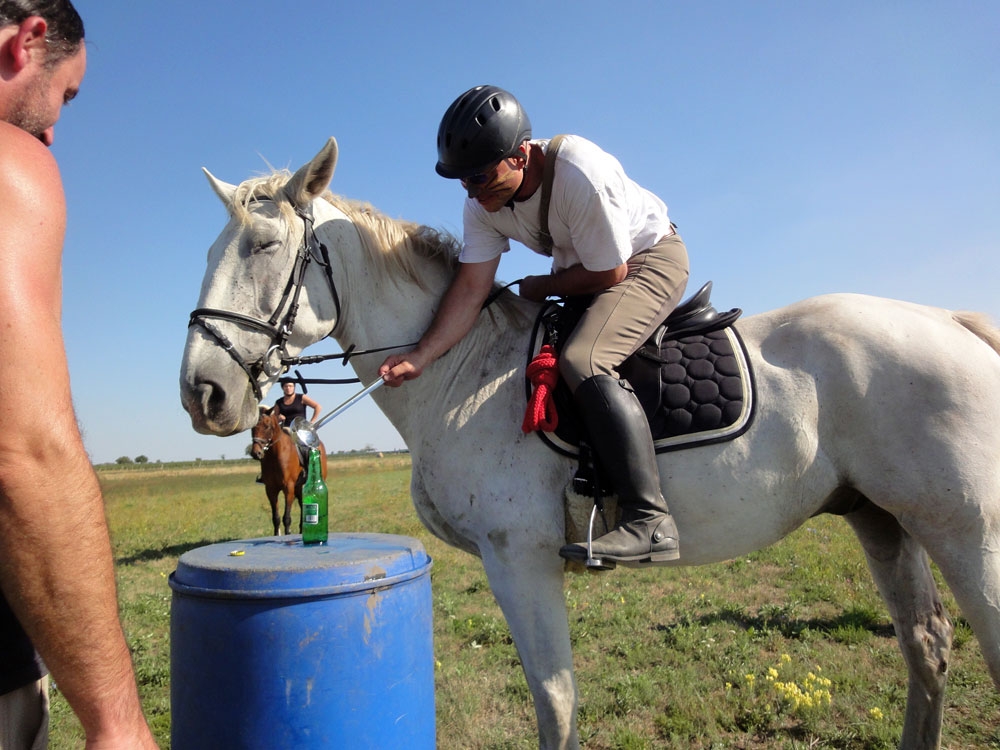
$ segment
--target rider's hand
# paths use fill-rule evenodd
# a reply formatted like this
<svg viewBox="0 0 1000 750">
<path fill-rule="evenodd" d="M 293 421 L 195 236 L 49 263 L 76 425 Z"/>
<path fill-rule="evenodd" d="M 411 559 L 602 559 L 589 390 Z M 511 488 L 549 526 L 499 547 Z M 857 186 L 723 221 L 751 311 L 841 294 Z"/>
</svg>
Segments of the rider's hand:
<svg viewBox="0 0 1000 750">
<path fill-rule="evenodd" d="M 543 302 L 549 295 L 549 288 L 551 280 L 551 275 L 531 275 L 523 278 L 519 283 L 519 296 L 535 302 Z"/>
<path fill-rule="evenodd" d="M 423 370 L 423 366 L 413 351 L 409 353 L 390 355 L 379 368 L 379 374 L 389 387 L 398 387 L 406 381 L 419 377 Z"/>
</svg>

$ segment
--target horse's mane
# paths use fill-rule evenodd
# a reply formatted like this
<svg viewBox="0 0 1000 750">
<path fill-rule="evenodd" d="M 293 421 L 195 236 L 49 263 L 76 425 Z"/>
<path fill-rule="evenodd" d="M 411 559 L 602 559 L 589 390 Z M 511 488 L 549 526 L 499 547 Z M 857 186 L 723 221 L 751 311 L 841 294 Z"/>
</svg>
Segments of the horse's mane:
<svg viewBox="0 0 1000 750">
<path fill-rule="evenodd" d="M 346 198 L 325 190 L 321 197 L 346 215 L 356 228 L 379 278 L 402 278 L 412 281 L 422 288 L 427 289 L 435 268 L 443 269 L 450 278 L 457 270 L 460 241 L 450 233 L 407 220 L 390 218 L 367 202 Z M 255 200 L 274 199 L 282 215 L 290 225 L 295 219 L 294 207 L 286 200 L 278 198 L 292 174 L 287 170 L 276 170 L 267 175 L 248 179 L 238 186 L 233 197 L 231 209 L 240 222 L 248 223 L 250 216 L 249 207 Z M 520 298 L 510 293 L 499 295 L 495 304 L 511 312 L 520 307 Z"/>
<path fill-rule="evenodd" d="M 399 219 L 391 219 L 368 203 L 342 197 L 327 190 L 321 196 L 348 217 L 358 230 L 362 243 L 377 266 L 379 276 L 403 276 L 424 287 L 427 280 L 427 260 L 439 265 L 454 273 L 460 246 L 458 240 L 450 234 L 430 227 Z M 270 174 L 246 180 L 237 187 L 231 207 L 236 217 L 245 224 L 250 218 L 249 206 L 254 202 L 265 199 L 275 200 L 282 215 L 290 224 L 295 221 L 294 207 L 287 201 L 280 198 L 282 190 L 292 175 L 288 170 L 276 170 Z"/>
<path fill-rule="evenodd" d="M 428 261 L 443 268 L 449 276 L 455 274 L 460 246 L 459 240 L 449 233 L 411 221 L 390 218 L 366 202 L 345 198 L 326 191 L 322 197 L 344 213 L 355 226 L 369 255 L 375 262 L 380 275 L 394 276 L 399 274 L 426 288 Z"/>
</svg>

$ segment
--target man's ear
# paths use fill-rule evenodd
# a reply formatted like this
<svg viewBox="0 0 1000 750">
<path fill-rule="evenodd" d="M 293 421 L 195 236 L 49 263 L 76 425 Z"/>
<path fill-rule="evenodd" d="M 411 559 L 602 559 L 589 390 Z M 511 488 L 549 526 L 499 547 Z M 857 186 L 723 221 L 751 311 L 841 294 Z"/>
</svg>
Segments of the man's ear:
<svg viewBox="0 0 1000 750">
<path fill-rule="evenodd" d="M 39 16 L 30 16 L 21 23 L 16 34 L 10 40 L 10 52 L 15 72 L 18 72 L 26 67 L 31 60 L 32 56 L 37 56 L 38 62 L 43 62 L 47 53 L 46 35 L 47 29 L 47 21 Z"/>
<path fill-rule="evenodd" d="M 527 162 L 528 158 L 528 152 L 530 148 L 530 143 L 527 141 L 522 142 L 517 151 L 511 158 L 517 161 L 517 169 L 523 169 Z"/>
</svg>

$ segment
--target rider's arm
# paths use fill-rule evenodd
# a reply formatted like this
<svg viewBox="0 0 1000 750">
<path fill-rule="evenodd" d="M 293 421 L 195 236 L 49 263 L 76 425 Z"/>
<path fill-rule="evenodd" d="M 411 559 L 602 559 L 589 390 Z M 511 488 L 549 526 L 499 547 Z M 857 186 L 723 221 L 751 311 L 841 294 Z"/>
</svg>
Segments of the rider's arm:
<svg viewBox="0 0 1000 750">
<path fill-rule="evenodd" d="M 320 404 L 310 397 L 303 395 L 302 400 L 303 404 L 313 409 L 312 417 L 308 420 L 314 424 L 315 424 L 322 410 L 322 408 Z"/>
<path fill-rule="evenodd" d="M 397 386 L 420 375 L 425 367 L 444 354 L 456 344 L 471 330 L 492 287 L 500 259 L 498 255 L 495 259 L 477 263 L 461 263 L 455 277 L 445 294 L 430 326 L 421 338 L 416 348 L 410 352 L 389 356 L 378 370 L 389 386 Z"/>
<path fill-rule="evenodd" d="M 519 284 L 519 295 L 534 301 L 542 301 L 548 297 L 585 295 L 594 294 L 609 288 L 621 282 L 627 275 L 628 267 L 625 263 L 606 271 L 591 271 L 578 264 L 551 274 L 525 277 Z"/>
<path fill-rule="evenodd" d="M 61 327 L 61 254 L 65 223 L 65 205 L 60 177 L 53 157 L 37 139 L 0 122 L 0 268 L 0 353 L 0 396 L 4 404 L 4 424 L 0 434 L 0 581 L 4 594 L 84 728 L 89 747 L 155 748 L 141 711 L 129 651 L 119 622 L 112 554 L 101 491 L 83 445 L 74 414 Z M 42 414 L 35 408 L 41 393 L 47 406 Z"/>
</svg>

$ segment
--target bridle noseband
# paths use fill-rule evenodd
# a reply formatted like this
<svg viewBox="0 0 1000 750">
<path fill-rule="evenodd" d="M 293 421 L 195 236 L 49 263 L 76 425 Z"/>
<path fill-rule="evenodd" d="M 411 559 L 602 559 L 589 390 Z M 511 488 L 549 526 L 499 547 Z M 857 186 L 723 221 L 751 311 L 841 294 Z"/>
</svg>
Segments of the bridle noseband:
<svg viewBox="0 0 1000 750">
<path fill-rule="evenodd" d="M 262 446 L 261 451 L 263 456 L 274 444 L 274 438 L 269 438 L 255 437 L 251 440 L 253 444 L 258 444 Z"/>
<path fill-rule="evenodd" d="M 311 206 L 305 208 L 295 207 L 295 213 L 302 219 L 304 226 L 303 240 L 297 252 L 295 263 L 278 305 L 269 319 L 264 321 L 236 312 L 214 308 L 197 308 L 190 314 L 189 327 L 199 325 L 223 347 L 248 376 L 258 403 L 264 397 L 257 379 L 262 374 L 275 378 L 286 368 L 288 359 L 286 344 L 292 333 L 299 306 L 299 299 L 308 265 L 314 260 L 325 269 L 336 310 L 336 320 L 340 322 L 341 310 L 340 300 L 333 277 L 328 248 L 317 238 Z M 267 335 L 271 343 L 262 356 L 250 363 L 237 351 L 233 343 L 215 324 L 212 319 L 223 320 L 247 326 Z M 254 202 L 273 201 L 271 197 L 254 198 Z M 287 302 L 288 307 L 282 320 L 281 315 Z"/>
</svg>

